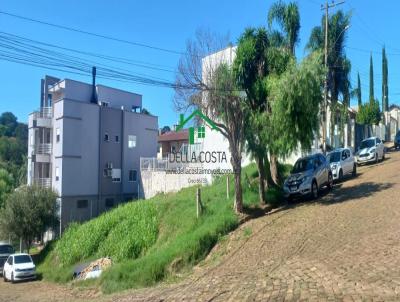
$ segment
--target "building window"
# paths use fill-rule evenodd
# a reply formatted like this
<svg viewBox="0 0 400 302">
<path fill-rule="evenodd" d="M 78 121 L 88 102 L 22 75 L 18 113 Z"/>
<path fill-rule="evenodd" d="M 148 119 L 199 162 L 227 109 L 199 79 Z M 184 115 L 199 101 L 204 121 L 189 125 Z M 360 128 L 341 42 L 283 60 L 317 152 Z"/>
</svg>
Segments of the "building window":
<svg viewBox="0 0 400 302">
<path fill-rule="evenodd" d="M 57 143 L 60 142 L 60 128 L 56 128 L 56 141 Z"/>
<path fill-rule="evenodd" d="M 137 180 L 137 170 L 129 170 L 129 182 L 136 182 Z"/>
<path fill-rule="evenodd" d="M 103 171 L 103 176 L 106 177 L 110 177 L 108 178 L 112 177 L 112 174 L 113 166 L 112 162 L 108 162 L 106 163 L 106 167 Z"/>
<path fill-rule="evenodd" d="M 198 138 L 205 138 L 205 128 L 204 126 L 200 126 L 199 128 L 198 126 Z"/>
<path fill-rule="evenodd" d="M 117 142 L 119 142 L 119 136 L 117 134 L 115 137 L 115 142 L 119 143 Z"/>
<path fill-rule="evenodd" d="M 121 180 L 121 169 L 112 169 L 112 181 L 115 182 L 120 182 Z"/>
<path fill-rule="evenodd" d="M 108 208 L 114 207 L 114 199 L 112 198 L 106 198 L 105 201 L 105 206 Z"/>
<path fill-rule="evenodd" d="M 134 135 L 128 135 L 128 148 L 135 148 L 136 146 L 136 136 Z"/>
<path fill-rule="evenodd" d="M 83 209 L 88 207 L 88 200 L 77 200 L 77 208 L 79 209 Z"/>
<path fill-rule="evenodd" d="M 109 104 L 111 103 L 102 101 L 101 103 L 100 101 L 101 106 L 104 107 L 109 107 Z"/>
<path fill-rule="evenodd" d="M 109 141 L 109 137 L 108 133 L 105 133 L 104 136 L 104 141 Z"/>
<path fill-rule="evenodd" d="M 58 181 L 59 181 L 59 167 L 56 167 L 55 170 L 55 180 Z"/>
</svg>

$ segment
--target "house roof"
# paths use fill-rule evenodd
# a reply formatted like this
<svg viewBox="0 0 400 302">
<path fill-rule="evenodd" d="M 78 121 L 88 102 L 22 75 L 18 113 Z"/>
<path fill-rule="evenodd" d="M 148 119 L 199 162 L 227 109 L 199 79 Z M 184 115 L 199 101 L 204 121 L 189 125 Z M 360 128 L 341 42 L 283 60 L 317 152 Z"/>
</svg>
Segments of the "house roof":
<svg viewBox="0 0 400 302">
<path fill-rule="evenodd" d="M 170 131 L 165 133 L 158 136 L 158 142 L 178 141 L 188 141 L 189 137 L 188 129 L 183 129 L 179 131 Z"/>
</svg>

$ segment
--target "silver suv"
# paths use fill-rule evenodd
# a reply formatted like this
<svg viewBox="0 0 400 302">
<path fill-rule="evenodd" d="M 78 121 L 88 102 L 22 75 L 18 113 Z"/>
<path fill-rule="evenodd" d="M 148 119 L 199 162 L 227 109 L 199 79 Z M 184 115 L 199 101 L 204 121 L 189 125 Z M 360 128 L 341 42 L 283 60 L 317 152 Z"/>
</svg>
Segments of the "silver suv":
<svg viewBox="0 0 400 302">
<path fill-rule="evenodd" d="M 291 175 L 284 181 L 284 195 L 286 199 L 290 200 L 295 197 L 309 196 L 315 199 L 318 197 L 320 188 L 327 186 L 330 190 L 333 185 L 333 179 L 330 165 L 323 154 L 316 154 L 301 158 L 297 160 L 291 172 Z"/>
<path fill-rule="evenodd" d="M 3 242 L 0 241 L 0 274 L 3 274 L 3 270 L 4 264 L 9 256 L 14 253 L 14 249 L 10 244 Z"/>
</svg>

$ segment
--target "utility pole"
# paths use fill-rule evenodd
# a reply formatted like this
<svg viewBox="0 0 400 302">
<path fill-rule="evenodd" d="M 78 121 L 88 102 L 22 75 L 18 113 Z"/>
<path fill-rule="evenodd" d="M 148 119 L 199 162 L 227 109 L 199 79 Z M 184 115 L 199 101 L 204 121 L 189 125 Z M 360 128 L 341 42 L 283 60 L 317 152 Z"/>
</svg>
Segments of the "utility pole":
<svg viewBox="0 0 400 302">
<path fill-rule="evenodd" d="M 327 150 L 326 147 L 326 142 L 327 132 L 326 134 L 327 128 L 327 116 L 328 94 L 328 77 L 329 71 L 327 71 L 325 76 L 324 87 L 324 100 L 322 108 L 322 124 L 323 130 L 322 128 L 323 151 L 325 155 Z M 325 10 L 325 34 L 324 57 L 324 61 L 325 67 L 327 70 L 328 66 L 328 23 L 329 9 L 344 3 L 344 1 L 339 2 L 335 3 L 333 0 L 330 5 L 327 0 L 326 1 L 325 5 L 321 5 L 321 10 Z"/>
</svg>

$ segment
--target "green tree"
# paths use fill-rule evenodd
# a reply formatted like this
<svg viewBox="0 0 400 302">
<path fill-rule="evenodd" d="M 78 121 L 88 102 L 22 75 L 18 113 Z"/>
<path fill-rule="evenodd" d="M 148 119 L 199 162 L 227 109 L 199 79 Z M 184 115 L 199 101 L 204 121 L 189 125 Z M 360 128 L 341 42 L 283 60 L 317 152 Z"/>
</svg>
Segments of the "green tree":
<svg viewBox="0 0 400 302">
<path fill-rule="evenodd" d="M 282 157 L 288 156 L 300 145 L 303 150 L 309 150 L 316 130 L 318 129 L 318 122 L 319 106 L 322 99 L 321 83 L 324 79 L 325 69 L 321 66 L 320 61 L 322 56 L 321 52 L 315 52 L 305 59 L 298 65 L 292 60 L 285 72 L 279 75 L 273 75 L 268 78 L 268 85 L 269 97 L 272 109 L 269 121 L 271 125 L 268 135 L 269 148 L 276 154 Z"/>
<path fill-rule="evenodd" d="M 383 47 L 382 52 L 382 112 L 384 112 L 388 111 L 389 106 L 389 102 L 388 93 L 389 93 L 388 88 L 388 64 L 386 54 L 385 47 Z"/>
<path fill-rule="evenodd" d="M 279 39 L 294 56 L 295 52 L 295 48 L 299 40 L 300 20 L 300 15 L 297 3 L 293 2 L 286 4 L 281 1 L 273 3 L 268 12 L 268 24 L 270 28 L 271 28 L 274 21 L 277 22 L 283 32 L 277 31 L 273 31 L 276 33 L 281 34 L 282 39 Z"/>
<path fill-rule="evenodd" d="M 375 99 L 376 100 L 371 100 L 368 102 L 362 105 L 359 109 L 356 117 L 357 123 L 368 125 L 370 125 L 375 124 L 375 125 L 379 124 L 379 123 L 381 119 L 381 114 L 379 106 L 379 101 Z"/>
<path fill-rule="evenodd" d="M 9 136 L 14 136 L 15 134 L 15 129 L 18 125 L 17 119 L 15 115 L 13 113 L 9 112 L 4 112 L 0 117 L 0 125 L 4 125 L 6 127 L 6 131 L 4 135 Z"/>
<path fill-rule="evenodd" d="M 13 177 L 7 170 L 0 168 L 0 211 L 2 209 L 8 194 L 11 192 L 14 187 L 14 181 Z"/>
<path fill-rule="evenodd" d="M 328 76 L 328 90 L 331 102 L 331 118 L 332 124 L 336 123 L 338 119 L 336 112 L 338 99 L 341 94 L 343 100 L 348 100 L 350 96 L 350 76 L 351 66 L 350 62 L 346 56 L 345 51 L 346 31 L 350 24 L 351 14 L 346 14 L 340 10 L 328 17 L 328 25 L 329 29 L 328 34 Z M 324 47 L 325 21 L 325 17 L 324 15 L 321 21 L 321 25 L 313 28 L 306 48 L 312 51 L 319 50 L 323 51 Z M 333 133 L 334 127 L 330 127 L 331 144 L 333 141 Z M 321 63 L 323 62 L 321 58 Z"/>
<path fill-rule="evenodd" d="M 373 68 L 373 64 L 372 53 L 370 56 L 370 60 L 369 77 L 369 101 L 373 103 L 375 101 L 374 92 L 374 77 Z"/>
<path fill-rule="evenodd" d="M 283 32 L 282 46 L 284 46 L 292 55 L 295 59 L 295 48 L 299 40 L 300 22 L 300 15 L 297 3 L 293 2 L 286 4 L 281 1 L 273 3 L 268 12 L 268 23 L 271 30 L 273 21 L 277 22 Z M 276 154 L 270 153 L 270 170 L 271 176 L 275 184 L 279 184 L 278 161 Z M 281 45 L 273 45 L 272 46 L 278 47 Z"/>
<path fill-rule="evenodd" d="M 39 236 L 49 227 L 53 227 L 57 220 L 57 209 L 56 202 L 57 194 L 50 189 L 42 188 L 34 186 L 24 186 L 19 188 L 8 196 L 4 209 L 0 214 L 0 227 L 4 234 L 9 234 L 16 238 L 21 238 L 24 242 L 28 252 L 29 253 L 30 248 L 35 237 Z"/>
<path fill-rule="evenodd" d="M 360 108 L 362 104 L 362 91 L 360 78 L 359 71 L 357 74 L 357 86 L 353 91 L 352 95 L 356 97 L 357 98 L 358 108 Z"/>
<path fill-rule="evenodd" d="M 265 203 L 265 187 L 268 183 L 265 171 L 266 162 L 268 162 L 267 151 L 267 143 L 263 134 L 267 130 L 264 130 L 265 125 L 259 115 L 269 110 L 267 97 L 267 93 L 265 80 L 270 67 L 267 54 L 268 52 L 269 42 L 267 32 L 264 28 L 255 29 L 249 27 L 242 35 L 239 39 L 239 41 L 233 68 L 239 85 L 246 92 L 246 107 L 248 110 L 248 114 L 246 118 L 245 136 L 247 143 L 247 150 L 255 160 L 258 169 L 259 179 L 259 197 L 260 203 Z"/>
</svg>

